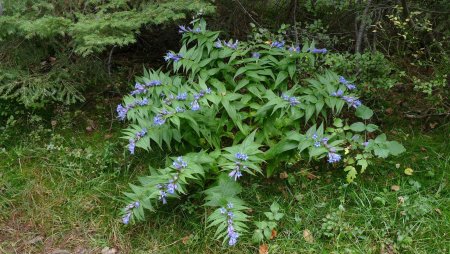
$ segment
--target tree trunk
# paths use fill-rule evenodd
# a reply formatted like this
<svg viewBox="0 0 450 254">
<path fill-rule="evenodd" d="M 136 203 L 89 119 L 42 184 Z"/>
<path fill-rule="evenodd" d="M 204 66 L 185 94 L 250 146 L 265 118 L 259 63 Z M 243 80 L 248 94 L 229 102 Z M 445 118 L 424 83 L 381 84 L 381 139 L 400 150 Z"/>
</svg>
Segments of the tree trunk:
<svg viewBox="0 0 450 254">
<path fill-rule="evenodd" d="M 356 40 L 355 51 L 357 53 L 361 53 L 362 48 L 362 44 L 366 27 L 366 20 L 368 16 L 369 7 L 370 7 L 372 0 L 368 0 L 365 8 L 362 15 L 361 20 L 357 34 Z"/>
</svg>

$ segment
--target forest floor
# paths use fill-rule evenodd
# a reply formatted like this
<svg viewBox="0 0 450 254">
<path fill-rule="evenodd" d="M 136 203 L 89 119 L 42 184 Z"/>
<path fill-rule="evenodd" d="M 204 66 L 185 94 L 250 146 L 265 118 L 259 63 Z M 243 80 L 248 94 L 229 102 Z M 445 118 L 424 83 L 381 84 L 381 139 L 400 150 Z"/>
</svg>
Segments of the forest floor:
<svg viewBox="0 0 450 254">
<path fill-rule="evenodd" d="M 209 211 L 195 197 L 187 196 L 155 213 L 147 213 L 147 222 L 125 226 L 120 222 L 123 192 L 128 190 L 128 184 L 136 182 L 138 176 L 146 174 L 148 165 L 157 165 L 164 157 L 162 152 L 145 153 L 141 151 L 134 156 L 128 155 L 118 122 L 111 123 L 110 108 L 102 108 L 99 112 L 67 111 L 47 120 L 35 116 L 31 117 L 27 129 L 11 128 L 2 134 L 9 142 L 0 146 L 0 253 L 103 253 L 258 253 L 260 245 L 251 243 L 251 233 L 241 237 L 238 246 L 230 249 L 214 239 L 213 231 L 205 228 L 205 219 Z M 382 127 L 391 139 L 401 141 L 408 151 L 396 158 L 370 166 L 364 174 L 360 174 L 354 184 L 346 184 L 343 172 L 339 168 L 323 169 L 307 165 L 287 170 L 287 177 L 259 180 L 251 179 L 244 183 L 250 188 L 243 196 L 252 208 L 250 216 L 261 220 L 272 202 L 277 201 L 286 215 L 277 226 L 275 238 L 266 243 L 270 253 L 450 253 L 450 196 L 449 185 L 450 163 L 450 124 L 446 123 L 424 129 L 420 124 L 387 117 Z M 405 174 L 406 167 L 413 169 L 411 175 Z"/>
</svg>

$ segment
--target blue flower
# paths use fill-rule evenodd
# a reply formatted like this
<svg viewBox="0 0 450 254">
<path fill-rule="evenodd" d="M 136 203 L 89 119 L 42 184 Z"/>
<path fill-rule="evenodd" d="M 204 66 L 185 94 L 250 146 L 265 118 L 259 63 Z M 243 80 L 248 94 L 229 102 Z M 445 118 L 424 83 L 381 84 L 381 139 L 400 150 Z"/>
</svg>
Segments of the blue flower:
<svg viewBox="0 0 450 254">
<path fill-rule="evenodd" d="M 339 77 L 339 82 L 346 85 L 346 84 L 350 83 L 342 76 Z"/>
<path fill-rule="evenodd" d="M 296 97 L 290 97 L 289 100 L 289 102 L 291 106 L 295 106 L 299 104 L 300 104 L 300 103 Z"/>
<path fill-rule="evenodd" d="M 181 107 L 177 106 L 175 110 L 177 113 L 181 113 L 185 111 L 185 109 Z"/>
<path fill-rule="evenodd" d="M 347 89 L 352 90 L 356 89 L 356 86 L 353 84 L 348 84 L 346 85 Z"/>
<path fill-rule="evenodd" d="M 149 104 L 148 98 L 144 98 L 141 100 L 136 100 L 135 103 L 136 104 L 140 106 L 145 106 Z"/>
<path fill-rule="evenodd" d="M 285 41 L 273 41 L 270 46 L 272 47 L 279 48 L 283 48 L 285 44 Z"/>
<path fill-rule="evenodd" d="M 365 147 L 368 146 L 369 142 L 364 142 L 361 144 Z"/>
<path fill-rule="evenodd" d="M 166 191 L 163 190 L 163 186 L 160 184 L 159 184 L 156 186 L 159 190 L 159 200 L 161 200 L 163 204 L 167 204 L 167 200 L 166 199 L 167 195 Z"/>
<path fill-rule="evenodd" d="M 344 92 L 340 89 L 338 90 L 337 91 L 332 93 L 331 96 L 337 97 L 341 97 L 342 96 Z"/>
<path fill-rule="evenodd" d="M 237 240 L 239 236 L 239 234 L 233 231 L 233 232 L 228 234 L 230 238 L 228 243 L 230 247 L 231 246 L 234 246 L 237 242 Z"/>
<path fill-rule="evenodd" d="M 173 163 L 173 167 L 179 170 L 183 168 L 186 168 L 188 166 L 187 162 L 185 162 L 181 156 L 177 158 Z"/>
<path fill-rule="evenodd" d="M 170 180 L 169 181 L 169 182 L 166 187 L 167 188 L 167 192 L 170 194 L 174 194 L 176 189 L 177 189 L 177 185 L 172 179 Z"/>
<path fill-rule="evenodd" d="M 222 48 L 223 47 L 222 43 L 219 39 L 214 43 L 214 47 L 217 48 Z"/>
<path fill-rule="evenodd" d="M 180 101 L 183 101 L 187 99 L 187 93 L 185 92 L 183 93 L 181 93 L 177 95 L 176 99 Z"/>
<path fill-rule="evenodd" d="M 231 209 L 235 206 L 230 202 L 227 203 L 227 208 L 230 209 Z"/>
<path fill-rule="evenodd" d="M 362 105 L 361 101 L 354 97 L 350 96 L 345 96 L 341 97 L 350 105 L 348 106 L 351 106 L 355 108 L 357 108 Z"/>
<path fill-rule="evenodd" d="M 164 56 L 165 61 L 167 62 L 171 60 L 173 60 L 175 62 L 180 61 L 178 60 L 182 59 L 182 55 L 180 54 L 174 54 L 174 53 L 169 51 L 169 52 L 166 53 L 166 56 Z"/>
<path fill-rule="evenodd" d="M 320 147 L 321 145 L 322 144 L 318 141 L 317 140 L 314 144 L 315 147 Z"/>
<path fill-rule="evenodd" d="M 179 33 L 182 33 L 189 32 L 188 28 L 187 30 L 186 27 L 184 25 L 180 25 L 179 28 Z"/>
<path fill-rule="evenodd" d="M 228 211 L 224 208 L 222 207 L 219 209 L 221 214 L 224 214 Z"/>
<path fill-rule="evenodd" d="M 318 137 L 318 134 L 316 133 L 315 132 L 312 136 L 312 137 L 315 141 Z"/>
<path fill-rule="evenodd" d="M 200 110 L 200 106 L 197 100 L 195 100 L 189 105 L 191 105 L 191 109 L 192 111 L 196 111 Z"/>
<path fill-rule="evenodd" d="M 144 127 L 142 130 L 137 133 L 136 134 L 136 139 L 139 140 L 141 138 L 146 135 L 147 131 L 146 127 L 145 129 Z"/>
<path fill-rule="evenodd" d="M 228 41 L 230 42 L 224 42 L 224 45 L 234 50 L 236 50 L 238 46 L 239 41 L 237 39 L 233 44 L 233 40 Z"/>
<path fill-rule="evenodd" d="M 290 97 L 286 94 L 284 92 L 281 96 L 282 99 L 286 101 L 289 101 Z"/>
<path fill-rule="evenodd" d="M 145 86 L 150 87 L 162 85 L 162 82 L 159 80 L 152 80 L 150 81 L 145 84 Z"/>
<path fill-rule="evenodd" d="M 341 160 L 341 156 L 338 154 L 333 152 L 329 152 L 328 155 L 328 162 L 331 163 L 335 163 L 340 161 Z"/>
<path fill-rule="evenodd" d="M 310 51 L 313 53 L 321 54 L 325 54 L 327 53 L 327 49 L 325 48 L 319 49 L 315 48 Z"/>
<path fill-rule="evenodd" d="M 128 148 L 131 154 L 134 154 L 135 152 L 135 144 L 136 146 L 135 141 L 134 139 L 130 139 L 129 142 Z"/>
<path fill-rule="evenodd" d="M 118 114 L 118 118 L 122 121 L 126 118 L 128 112 L 128 108 L 123 107 L 122 104 L 120 104 L 118 105 L 116 110 Z"/>
<path fill-rule="evenodd" d="M 228 211 L 224 208 L 222 207 L 220 210 L 222 215 L 225 215 L 226 212 L 227 220 L 227 235 L 229 238 L 229 242 L 227 243 L 231 246 L 234 246 L 237 242 L 239 235 L 235 230 L 233 225 L 234 223 L 233 219 L 234 215 L 232 211 Z M 232 203 L 228 203 L 227 206 L 230 209 L 234 208 Z"/>
<path fill-rule="evenodd" d="M 325 137 L 323 138 L 322 139 L 322 143 L 326 145 L 328 143 L 329 139 L 330 138 Z"/>
<path fill-rule="evenodd" d="M 122 220 L 123 224 L 127 225 L 129 223 L 131 216 L 131 212 L 129 212 L 125 214 L 122 218 Z"/>
<path fill-rule="evenodd" d="M 248 160 L 248 156 L 249 155 L 245 154 L 239 152 L 235 154 L 235 158 L 236 158 L 243 161 L 247 161 Z"/>
<path fill-rule="evenodd" d="M 242 177 L 242 173 L 240 169 L 240 166 L 237 165 L 234 170 L 233 170 L 229 173 L 229 177 L 233 179 L 233 177 L 236 182 L 238 178 Z"/>
<path fill-rule="evenodd" d="M 133 95 L 142 94 L 147 92 L 147 90 L 144 85 L 140 84 L 141 83 L 136 83 L 135 86 L 135 90 L 134 90 L 129 94 Z"/>
<path fill-rule="evenodd" d="M 252 58 L 259 59 L 261 55 L 259 52 L 253 52 L 252 54 Z"/>
<path fill-rule="evenodd" d="M 166 121 L 162 114 L 157 114 L 159 115 L 156 115 L 153 119 L 154 124 L 159 126 L 163 125 Z"/>
<path fill-rule="evenodd" d="M 292 46 L 290 47 L 289 50 L 291 52 L 300 52 L 300 46 L 298 45 L 294 46 L 296 47 Z"/>
</svg>

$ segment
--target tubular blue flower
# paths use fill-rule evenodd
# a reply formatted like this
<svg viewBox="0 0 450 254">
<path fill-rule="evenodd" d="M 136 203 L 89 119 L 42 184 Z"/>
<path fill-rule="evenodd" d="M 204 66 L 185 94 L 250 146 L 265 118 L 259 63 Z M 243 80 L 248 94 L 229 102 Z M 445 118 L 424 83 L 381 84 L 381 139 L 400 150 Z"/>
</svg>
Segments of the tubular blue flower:
<svg viewBox="0 0 450 254">
<path fill-rule="evenodd" d="M 123 224 L 127 225 L 129 223 L 131 216 L 131 212 L 129 212 L 125 214 L 122 218 L 122 220 Z"/>
<path fill-rule="evenodd" d="M 341 156 L 338 154 L 333 152 L 329 152 L 328 155 L 328 162 L 331 163 L 336 163 L 340 161 L 341 160 Z"/>
<path fill-rule="evenodd" d="M 234 246 L 237 242 L 237 240 L 239 236 L 239 234 L 233 231 L 233 232 L 228 234 L 230 238 L 228 243 L 230 247 L 231 246 Z"/>
<path fill-rule="evenodd" d="M 345 85 L 349 83 L 343 76 L 340 76 L 339 78 L 339 82 Z"/>
<path fill-rule="evenodd" d="M 320 147 L 321 145 L 322 144 L 318 141 L 317 140 L 314 144 L 315 147 Z"/>
<path fill-rule="evenodd" d="M 183 156 L 179 156 L 173 163 L 173 167 L 179 170 L 183 168 L 186 168 L 188 166 L 187 162 L 184 161 L 182 157 Z"/>
<path fill-rule="evenodd" d="M 284 92 L 281 96 L 282 99 L 286 101 L 289 101 L 290 97 L 286 94 Z"/>
<path fill-rule="evenodd" d="M 189 105 L 191 105 L 191 109 L 192 111 L 196 111 L 200 110 L 200 106 L 197 100 L 195 100 Z"/>
<path fill-rule="evenodd" d="M 152 80 L 148 82 L 145 84 L 145 86 L 150 87 L 158 86 L 162 85 L 162 82 L 159 80 Z"/>
<path fill-rule="evenodd" d="M 318 137 L 318 134 L 316 133 L 315 132 L 312 136 L 312 137 L 315 141 Z"/>
<path fill-rule="evenodd" d="M 289 102 L 291 106 L 295 106 L 299 104 L 300 104 L 300 103 L 296 97 L 290 97 L 289 100 Z"/>
<path fill-rule="evenodd" d="M 342 96 L 344 92 L 340 89 L 338 90 L 337 91 L 332 93 L 331 96 L 337 97 L 341 97 Z"/>
<path fill-rule="evenodd" d="M 147 92 L 147 90 L 144 85 L 140 84 L 141 83 L 136 83 L 135 86 L 135 90 L 134 90 L 129 94 L 133 96 L 133 95 L 142 94 Z"/>
<path fill-rule="evenodd" d="M 129 139 L 129 143 L 128 148 L 131 154 L 134 154 L 135 152 L 135 144 L 136 146 L 135 141 L 134 139 Z"/>
<path fill-rule="evenodd" d="M 329 138 L 325 137 L 323 138 L 321 139 L 323 140 L 321 140 L 323 144 L 326 144 L 324 145 L 328 144 Z"/>
<path fill-rule="evenodd" d="M 217 48 L 222 48 L 223 46 L 221 40 L 218 39 L 214 44 L 214 47 Z"/>
<path fill-rule="evenodd" d="M 283 48 L 285 44 L 285 41 L 273 41 L 270 46 L 272 47 L 279 48 Z"/>
<path fill-rule="evenodd" d="M 207 89 L 205 90 L 202 91 L 207 94 L 211 94 L 212 92 L 211 88 L 207 87 Z"/>
<path fill-rule="evenodd" d="M 298 45 L 294 46 L 296 47 L 292 46 L 290 47 L 289 50 L 291 52 L 300 52 L 300 46 Z"/>
<path fill-rule="evenodd" d="M 144 98 L 141 100 L 135 100 L 135 104 L 139 105 L 140 106 L 145 106 L 149 104 L 149 102 L 148 98 Z"/>
<path fill-rule="evenodd" d="M 224 214 L 228 211 L 224 208 L 222 207 L 219 209 L 221 214 Z"/>
<path fill-rule="evenodd" d="M 186 28 L 184 25 L 180 25 L 179 28 L 179 32 L 180 34 L 185 33 L 190 31 L 187 29 Z"/>
<path fill-rule="evenodd" d="M 171 60 L 175 61 L 173 62 L 178 62 L 181 58 L 182 60 L 182 55 L 180 54 L 174 54 L 174 53 L 169 51 L 169 52 L 166 53 L 166 56 L 164 56 L 165 61 L 167 62 Z"/>
<path fill-rule="evenodd" d="M 163 125 L 166 121 L 162 114 L 157 114 L 159 115 L 156 115 L 153 119 L 154 124 L 158 126 L 159 126 Z"/>
<path fill-rule="evenodd" d="M 117 107 L 116 112 L 117 110 L 119 120 L 123 121 L 123 119 L 124 121 L 127 115 L 128 111 L 128 109 L 127 108 L 122 106 L 122 104 L 119 104 Z"/>
<path fill-rule="evenodd" d="M 355 108 L 357 108 L 362 105 L 361 101 L 354 97 L 348 96 L 343 96 L 342 98 L 351 106 Z"/>
<path fill-rule="evenodd" d="M 370 143 L 368 142 L 364 142 L 361 144 L 365 147 Z"/>
<path fill-rule="evenodd" d="M 234 207 L 233 203 L 229 202 L 227 204 L 227 208 L 230 209 L 232 209 Z"/>
<path fill-rule="evenodd" d="M 248 156 L 249 155 L 245 154 L 239 152 L 235 154 L 235 158 L 236 158 L 243 161 L 247 161 L 248 160 Z"/>
<path fill-rule="evenodd" d="M 167 193 L 172 194 L 174 194 L 176 189 L 177 189 L 177 185 L 172 179 L 170 180 L 169 181 L 169 182 L 166 187 L 167 189 Z"/>
<path fill-rule="evenodd" d="M 233 40 L 228 41 L 230 42 L 224 42 L 224 45 L 234 50 L 236 50 L 238 46 L 239 42 L 237 39 L 233 44 Z"/>
<path fill-rule="evenodd" d="M 233 170 L 229 173 L 229 177 L 233 179 L 233 177 L 236 182 L 238 178 L 242 177 L 242 173 L 239 166 L 237 165 L 234 170 Z"/>
<path fill-rule="evenodd" d="M 259 59 L 261 55 L 259 52 L 253 52 L 252 54 L 252 58 Z"/>
<path fill-rule="evenodd" d="M 160 184 L 159 184 L 156 186 L 159 190 L 159 200 L 161 200 L 163 204 L 167 204 L 167 199 L 166 201 L 167 193 L 163 190 L 163 186 Z"/>
<path fill-rule="evenodd" d="M 185 109 L 181 107 L 177 106 L 175 110 L 178 114 L 179 113 L 185 112 Z"/>
<path fill-rule="evenodd" d="M 326 48 L 319 49 L 315 48 L 311 50 L 311 53 L 324 54 L 326 54 L 328 52 Z"/>
<path fill-rule="evenodd" d="M 138 140 L 144 136 L 146 135 L 147 131 L 146 127 L 145 129 L 144 127 L 142 130 L 137 133 L 136 134 L 136 139 L 138 139 Z"/>
<path fill-rule="evenodd" d="M 185 92 L 178 94 L 176 98 L 177 100 L 182 101 L 186 100 L 187 98 L 187 93 Z"/>
<path fill-rule="evenodd" d="M 348 84 L 346 85 L 347 89 L 352 90 L 356 89 L 357 87 L 353 84 Z"/>
</svg>

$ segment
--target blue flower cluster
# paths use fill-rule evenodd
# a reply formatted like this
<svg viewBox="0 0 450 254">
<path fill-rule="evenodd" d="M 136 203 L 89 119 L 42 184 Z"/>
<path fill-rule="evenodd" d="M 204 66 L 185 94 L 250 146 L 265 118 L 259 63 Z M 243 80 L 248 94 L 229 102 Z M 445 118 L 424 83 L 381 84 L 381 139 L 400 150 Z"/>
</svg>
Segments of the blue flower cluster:
<svg viewBox="0 0 450 254">
<path fill-rule="evenodd" d="M 133 96 L 135 95 L 142 94 L 143 94 L 147 92 L 150 87 L 158 86 L 162 85 L 162 82 L 158 80 L 153 80 L 144 84 L 136 83 L 135 86 L 135 90 L 134 90 L 129 94 Z"/>
<path fill-rule="evenodd" d="M 300 102 L 297 97 L 291 97 L 285 94 L 283 94 L 282 93 L 281 98 L 284 100 L 290 103 L 291 106 L 295 106 L 301 103 Z"/>
<path fill-rule="evenodd" d="M 202 28 L 198 27 L 194 29 L 193 29 L 189 27 L 185 27 L 184 25 L 180 25 L 179 28 L 179 33 L 181 34 L 190 32 L 195 33 L 200 33 Z"/>
<path fill-rule="evenodd" d="M 331 96 L 337 97 L 341 97 L 343 100 L 347 102 L 349 106 L 351 106 L 355 108 L 357 108 L 362 105 L 362 102 L 358 99 L 356 97 L 350 96 L 343 96 L 344 92 L 340 89 L 335 92 L 331 93 Z"/>
<path fill-rule="evenodd" d="M 340 155 L 336 153 L 336 149 L 328 144 L 329 138 L 325 137 L 319 140 L 317 133 L 315 133 L 312 135 L 312 139 L 316 142 L 314 142 L 314 147 L 319 147 L 323 145 L 324 147 L 328 149 L 328 162 L 331 163 L 335 163 L 340 161 L 341 160 L 341 156 Z"/>
<path fill-rule="evenodd" d="M 356 89 L 356 86 L 353 84 L 352 84 L 348 81 L 342 76 L 339 77 L 339 82 L 343 84 L 348 88 L 346 89 L 352 90 Z"/>
<path fill-rule="evenodd" d="M 290 52 L 300 52 L 301 50 L 300 45 L 299 45 L 294 46 L 296 47 L 292 46 L 288 49 Z"/>
<path fill-rule="evenodd" d="M 237 181 L 238 178 L 242 177 L 242 169 L 247 169 L 247 166 L 246 166 L 241 163 L 248 160 L 248 155 L 243 153 L 238 152 L 238 153 L 235 154 L 235 158 L 238 160 L 235 162 L 235 166 L 234 169 L 228 175 L 236 181 Z"/>
<path fill-rule="evenodd" d="M 140 140 L 142 137 L 146 135 L 148 129 L 144 128 L 143 129 L 135 134 L 135 138 L 129 140 L 129 145 L 128 147 L 131 154 L 134 154 L 135 152 L 135 148 L 136 142 Z"/>
<path fill-rule="evenodd" d="M 220 209 L 220 213 L 227 216 L 227 234 L 229 238 L 229 243 L 228 241 L 229 246 L 234 246 L 237 242 L 239 235 L 234 229 L 233 222 L 234 215 L 232 211 L 231 210 L 234 206 L 230 201 L 227 205 L 227 208 L 221 207 Z"/>
<path fill-rule="evenodd" d="M 161 185 L 163 184 L 159 184 L 156 186 L 159 190 L 159 200 L 161 200 L 163 204 L 167 204 L 167 199 L 166 199 L 168 194 L 175 194 L 175 192 L 178 188 L 177 182 L 179 178 L 179 176 L 182 170 L 188 166 L 188 163 L 180 156 L 173 162 L 173 166 L 177 171 L 175 175 L 169 180 L 167 184 Z"/>
<path fill-rule="evenodd" d="M 280 48 L 280 49 L 284 47 L 285 43 L 285 41 L 274 41 L 269 45 L 272 47 L 276 48 Z"/>
<path fill-rule="evenodd" d="M 252 54 L 252 58 L 259 59 L 261 55 L 259 52 L 253 52 Z"/>
<path fill-rule="evenodd" d="M 171 60 L 174 60 L 172 61 L 177 62 L 183 58 L 184 57 L 180 54 L 176 54 L 172 52 L 171 53 L 170 51 L 166 53 L 166 56 L 164 56 L 164 60 L 167 62 Z"/>
<path fill-rule="evenodd" d="M 238 46 L 239 42 L 237 39 L 234 43 L 233 40 L 229 40 L 228 42 L 224 41 L 226 40 L 222 41 L 219 39 L 215 42 L 214 46 L 217 48 L 223 48 L 223 46 L 225 46 L 231 49 L 236 50 Z"/>
<path fill-rule="evenodd" d="M 137 106 L 145 106 L 149 104 L 148 98 L 144 98 L 142 99 L 136 99 L 130 104 L 123 106 L 120 104 L 118 105 L 116 110 L 118 114 L 118 118 L 123 121 L 126 117 L 129 110 Z"/>
<path fill-rule="evenodd" d="M 130 220 L 132 212 L 132 211 L 134 208 L 138 208 L 140 206 L 140 202 L 138 201 L 136 201 L 126 206 L 125 210 L 125 214 L 122 218 L 122 222 L 125 224 L 128 224 Z"/>
</svg>

